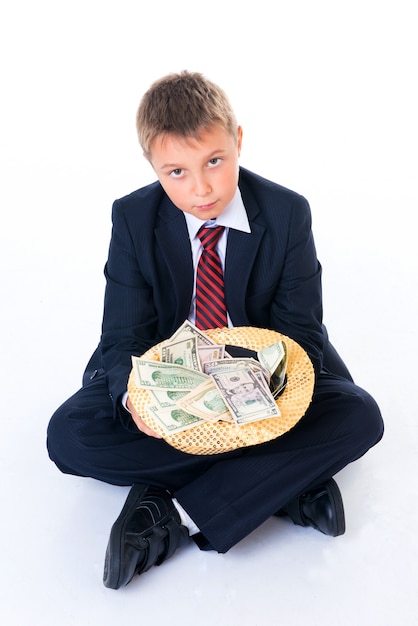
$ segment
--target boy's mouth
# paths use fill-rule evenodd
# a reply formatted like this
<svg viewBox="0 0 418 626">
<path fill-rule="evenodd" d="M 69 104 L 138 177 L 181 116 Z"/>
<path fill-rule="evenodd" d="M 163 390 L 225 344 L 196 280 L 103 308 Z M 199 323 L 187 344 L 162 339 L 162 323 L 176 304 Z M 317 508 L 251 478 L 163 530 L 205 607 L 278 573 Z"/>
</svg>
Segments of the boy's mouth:
<svg viewBox="0 0 418 626">
<path fill-rule="evenodd" d="M 196 209 L 202 211 L 210 210 L 214 208 L 217 203 L 217 201 L 214 202 L 202 205 L 196 205 Z"/>
</svg>

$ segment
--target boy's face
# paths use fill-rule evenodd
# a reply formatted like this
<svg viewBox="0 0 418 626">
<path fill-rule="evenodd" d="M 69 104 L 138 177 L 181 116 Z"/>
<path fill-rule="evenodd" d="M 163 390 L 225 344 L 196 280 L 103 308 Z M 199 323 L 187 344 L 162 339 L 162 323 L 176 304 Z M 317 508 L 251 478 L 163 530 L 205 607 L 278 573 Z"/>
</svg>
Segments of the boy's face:
<svg viewBox="0 0 418 626">
<path fill-rule="evenodd" d="M 171 200 L 179 209 L 204 221 L 218 217 L 232 199 L 237 189 L 239 169 L 238 164 L 242 140 L 242 129 L 238 126 L 238 140 L 220 126 L 214 126 L 208 130 L 202 131 L 199 140 L 192 138 L 181 138 L 170 134 L 157 138 L 152 142 L 149 159 L 162 186 Z"/>
</svg>

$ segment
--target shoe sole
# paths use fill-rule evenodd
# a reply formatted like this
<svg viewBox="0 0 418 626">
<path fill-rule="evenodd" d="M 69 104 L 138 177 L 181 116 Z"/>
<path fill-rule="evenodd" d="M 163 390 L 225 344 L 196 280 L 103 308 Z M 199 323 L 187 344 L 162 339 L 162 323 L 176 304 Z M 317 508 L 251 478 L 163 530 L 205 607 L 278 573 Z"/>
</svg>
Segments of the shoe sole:
<svg viewBox="0 0 418 626">
<path fill-rule="evenodd" d="M 148 485 L 134 485 L 131 489 L 119 516 L 112 527 L 106 552 L 104 569 L 103 582 L 107 588 L 117 589 L 131 581 L 136 572 L 134 572 L 131 578 L 127 581 L 121 581 L 121 575 L 123 568 L 122 556 L 124 548 L 124 538 L 126 522 L 131 512 L 142 500 L 148 489 Z"/>
</svg>

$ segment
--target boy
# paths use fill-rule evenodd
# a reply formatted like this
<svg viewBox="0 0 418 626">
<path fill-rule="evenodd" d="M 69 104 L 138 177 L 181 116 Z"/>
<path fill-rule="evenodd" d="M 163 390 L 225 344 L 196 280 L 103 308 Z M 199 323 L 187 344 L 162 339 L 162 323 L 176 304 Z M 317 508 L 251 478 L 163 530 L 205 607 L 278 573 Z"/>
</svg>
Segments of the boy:
<svg viewBox="0 0 418 626">
<path fill-rule="evenodd" d="M 101 341 L 86 369 L 82 388 L 55 412 L 48 429 L 48 454 L 62 472 L 91 477 L 117 485 L 133 485 L 118 520 L 112 528 L 105 558 L 104 585 L 115 589 L 168 558 L 192 536 L 200 549 L 213 549 L 223 554 L 272 515 L 287 515 L 296 524 L 312 527 L 334 537 L 345 531 L 344 511 L 340 492 L 332 476 L 377 443 L 384 432 L 379 408 L 367 392 L 357 387 L 329 340 L 322 324 L 321 271 L 314 246 L 309 205 L 303 197 L 241 168 L 238 163 L 243 135 L 224 91 L 197 73 L 184 72 L 164 77 L 152 85 L 142 99 L 136 116 L 140 145 L 159 180 L 113 203 L 113 228 L 105 274 L 107 280 Z M 316 372 L 313 400 L 303 419 L 288 433 L 270 442 L 217 455 L 188 455 L 168 445 L 144 423 L 127 396 L 127 381 L 131 368 L 131 355 L 140 355 L 159 342 L 170 337 L 186 318 L 203 329 L 221 325 L 269 328 L 291 337 L 307 351 Z M 200 227 L 217 229 L 216 255 L 222 286 L 218 312 L 201 313 L 199 265 L 203 250 Z"/>
</svg>

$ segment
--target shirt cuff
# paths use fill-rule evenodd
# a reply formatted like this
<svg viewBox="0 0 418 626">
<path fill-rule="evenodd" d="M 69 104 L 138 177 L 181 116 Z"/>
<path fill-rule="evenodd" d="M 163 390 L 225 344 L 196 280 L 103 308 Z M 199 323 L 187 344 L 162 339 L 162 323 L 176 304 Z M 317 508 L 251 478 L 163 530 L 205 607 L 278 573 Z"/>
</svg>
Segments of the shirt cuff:
<svg viewBox="0 0 418 626">
<path fill-rule="evenodd" d="M 127 390 L 123 395 L 121 399 L 122 406 L 128 411 L 130 412 L 127 406 L 128 392 Z"/>
</svg>

